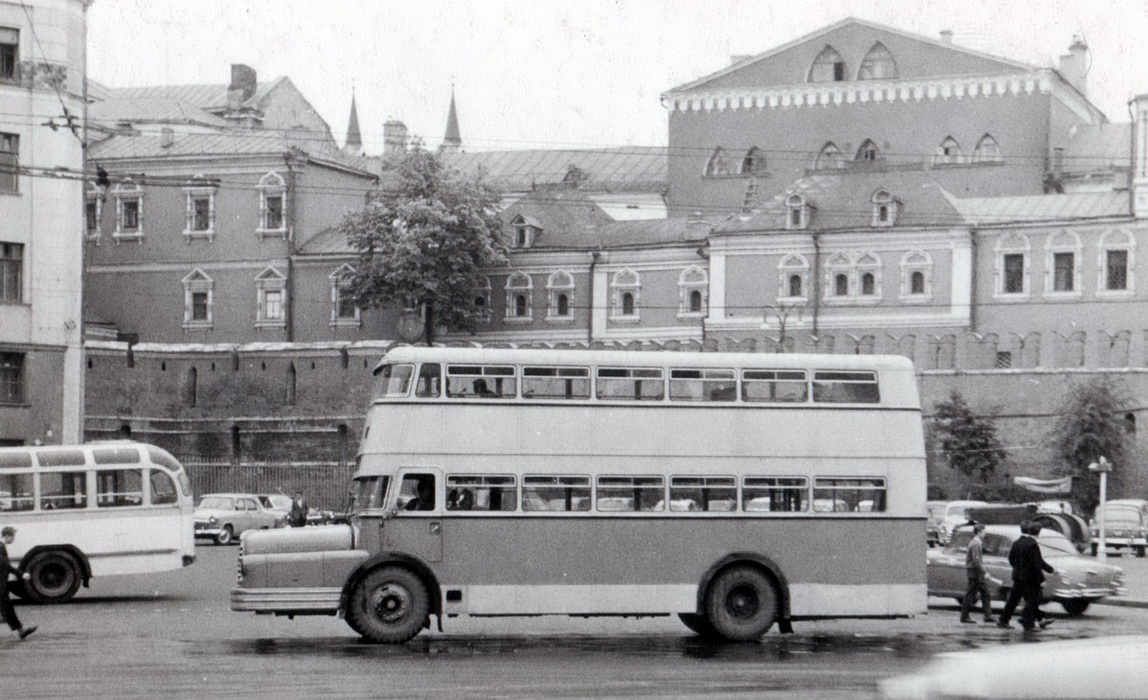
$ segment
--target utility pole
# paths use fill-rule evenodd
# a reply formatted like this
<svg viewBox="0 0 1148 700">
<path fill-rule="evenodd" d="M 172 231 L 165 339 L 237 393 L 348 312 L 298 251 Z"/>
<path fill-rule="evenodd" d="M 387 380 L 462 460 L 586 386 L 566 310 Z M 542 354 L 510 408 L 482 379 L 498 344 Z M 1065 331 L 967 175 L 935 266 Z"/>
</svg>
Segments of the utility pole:
<svg viewBox="0 0 1148 700">
<path fill-rule="evenodd" d="M 1097 551 L 1097 558 L 1102 562 L 1106 561 L 1105 509 L 1107 497 L 1107 474 L 1112 471 L 1113 466 L 1104 456 L 1100 456 L 1096 462 L 1091 463 L 1088 467 L 1089 471 L 1100 473 L 1098 517 L 1098 525 L 1099 545 Z"/>
</svg>

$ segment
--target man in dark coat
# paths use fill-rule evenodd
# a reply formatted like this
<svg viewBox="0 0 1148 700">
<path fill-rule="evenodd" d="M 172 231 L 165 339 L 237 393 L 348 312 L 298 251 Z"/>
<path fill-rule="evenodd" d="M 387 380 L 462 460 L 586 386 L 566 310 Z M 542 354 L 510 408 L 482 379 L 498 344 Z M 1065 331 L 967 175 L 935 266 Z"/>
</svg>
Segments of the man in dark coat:
<svg viewBox="0 0 1148 700">
<path fill-rule="evenodd" d="M 8 596 L 8 580 L 10 574 L 18 579 L 27 579 L 31 576 L 27 573 L 22 574 L 19 570 L 11 565 L 7 549 L 7 545 L 14 541 L 16 530 L 10 526 L 6 526 L 0 532 L 0 613 L 11 629 L 22 640 L 37 630 L 36 626 L 24 627 L 19 620 Z"/>
<path fill-rule="evenodd" d="M 302 527 L 306 525 L 309 508 L 301 492 L 296 492 L 288 516 L 288 524 L 292 527 Z"/>
<path fill-rule="evenodd" d="M 1042 584 L 1044 580 L 1044 573 L 1056 573 L 1056 569 L 1044 560 L 1035 537 L 1039 534 L 1041 528 L 1039 524 L 1026 522 L 1021 525 L 1022 536 L 1013 543 L 1008 556 L 1012 571 L 1013 586 L 1003 611 L 997 624 L 998 627 L 1010 628 L 1009 621 L 1022 597 L 1025 603 L 1021 619 L 1024 630 L 1034 630 L 1040 615 L 1039 606 L 1042 596 Z M 1039 624 L 1042 629 L 1052 623 L 1043 619 Z"/>
</svg>

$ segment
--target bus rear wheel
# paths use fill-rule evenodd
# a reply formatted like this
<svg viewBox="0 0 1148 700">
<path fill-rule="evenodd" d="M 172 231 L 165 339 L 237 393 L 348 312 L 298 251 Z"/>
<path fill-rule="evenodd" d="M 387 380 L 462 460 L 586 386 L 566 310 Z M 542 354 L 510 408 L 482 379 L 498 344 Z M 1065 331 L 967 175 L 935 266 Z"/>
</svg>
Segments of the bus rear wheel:
<svg viewBox="0 0 1148 700">
<path fill-rule="evenodd" d="M 693 613 L 679 613 L 678 617 L 685 626 L 702 638 L 711 639 L 717 636 L 717 634 L 707 618 L 703 614 Z"/>
<path fill-rule="evenodd" d="M 731 641 L 751 641 L 757 639 L 767 632 L 777 619 L 779 607 L 778 603 L 779 597 L 771 579 L 757 568 L 745 565 L 737 565 L 724 570 L 715 577 L 708 590 L 705 602 L 706 618 L 718 636 Z"/>
<path fill-rule="evenodd" d="M 69 600 L 74 596 L 81 583 L 82 575 L 79 563 L 71 553 L 60 551 L 47 551 L 34 555 L 25 569 L 30 577 L 24 584 L 24 591 L 28 599 L 38 603 L 57 603 Z"/>
<path fill-rule="evenodd" d="M 377 643 L 400 644 L 410 640 L 420 632 L 428 619 L 430 606 L 427 588 L 421 579 L 408 569 L 395 566 L 384 566 L 370 572 L 357 584 L 352 592 L 345 616 L 350 626 L 368 640 Z"/>
</svg>

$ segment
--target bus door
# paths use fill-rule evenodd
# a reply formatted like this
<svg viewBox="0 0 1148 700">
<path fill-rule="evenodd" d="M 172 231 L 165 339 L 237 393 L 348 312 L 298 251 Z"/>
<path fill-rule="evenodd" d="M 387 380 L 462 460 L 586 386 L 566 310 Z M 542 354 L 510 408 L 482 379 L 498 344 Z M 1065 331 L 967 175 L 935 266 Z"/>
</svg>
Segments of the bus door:
<svg viewBox="0 0 1148 700">
<path fill-rule="evenodd" d="M 395 517 L 383 523 L 383 543 L 385 548 L 411 554 L 429 562 L 440 562 L 442 558 L 442 523 L 441 472 L 433 468 L 420 467 L 401 471 L 397 499 L 397 509 Z"/>
</svg>

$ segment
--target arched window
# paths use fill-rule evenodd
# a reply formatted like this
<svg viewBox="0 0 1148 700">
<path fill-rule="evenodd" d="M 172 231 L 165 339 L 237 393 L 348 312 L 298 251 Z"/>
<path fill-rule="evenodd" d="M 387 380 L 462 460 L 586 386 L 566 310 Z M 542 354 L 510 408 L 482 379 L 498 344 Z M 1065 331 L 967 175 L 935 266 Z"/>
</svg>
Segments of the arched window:
<svg viewBox="0 0 1148 700">
<path fill-rule="evenodd" d="M 871 273 L 867 272 L 861 275 L 861 294 L 865 296 L 870 296 L 875 294 L 875 276 Z"/>
<path fill-rule="evenodd" d="M 865 253 L 856 259 L 855 266 L 857 277 L 859 281 L 859 289 L 861 297 L 869 297 L 870 301 L 874 301 L 881 296 L 882 276 L 881 260 L 873 253 Z"/>
<path fill-rule="evenodd" d="M 351 282 L 356 270 L 350 265 L 345 263 L 329 274 L 331 308 L 330 317 L 330 327 L 358 327 L 361 322 L 361 310 L 355 302 L 351 292 Z"/>
<path fill-rule="evenodd" d="M 286 204 L 287 188 L 284 180 L 278 173 L 268 172 L 261 179 L 258 185 L 260 212 L 260 220 L 257 232 L 261 234 L 285 234 L 287 229 Z"/>
<path fill-rule="evenodd" d="M 281 328 L 286 326 L 287 302 L 287 276 L 271 265 L 255 277 L 257 296 L 256 328 Z"/>
<path fill-rule="evenodd" d="M 765 168 L 766 164 L 764 154 L 756 147 L 751 147 L 741 162 L 741 174 L 756 175 L 765 172 Z"/>
<path fill-rule="evenodd" d="M 857 151 L 854 160 L 862 162 L 875 162 L 882 159 L 881 152 L 876 143 L 869 139 L 866 139 Z"/>
<path fill-rule="evenodd" d="M 572 320 L 570 305 L 570 298 L 574 289 L 574 278 L 568 273 L 562 269 L 551 274 L 547 279 L 548 301 L 548 320 L 557 321 L 568 321 Z"/>
<path fill-rule="evenodd" d="M 828 299 L 844 298 L 850 296 L 852 287 L 851 280 L 854 268 L 854 261 L 850 255 L 842 252 L 830 255 L 827 259 L 825 265 L 825 279 L 827 283 L 825 287 L 825 294 Z"/>
<path fill-rule="evenodd" d="M 564 293 L 560 293 L 557 298 L 557 302 L 556 306 L 557 316 L 565 317 L 570 315 L 569 302 L 568 296 Z"/>
<path fill-rule="evenodd" d="M 849 291 L 848 288 L 848 275 L 845 273 L 837 273 L 834 278 L 834 296 L 848 296 Z"/>
<path fill-rule="evenodd" d="M 788 254 L 781 259 L 778 266 L 780 283 L 778 294 L 780 298 L 790 302 L 800 302 L 806 300 L 805 291 L 808 285 L 808 277 L 810 266 L 808 259 L 804 256 L 799 254 Z"/>
<path fill-rule="evenodd" d="M 824 82 L 838 82 L 845 81 L 847 73 L 846 64 L 842 56 L 831 46 L 827 45 L 816 57 L 809 71 L 807 82 L 815 83 Z"/>
<path fill-rule="evenodd" d="M 622 308 L 621 313 L 626 316 L 633 315 L 635 311 L 634 300 L 634 295 L 630 292 L 624 292 L 622 295 Z"/>
<path fill-rule="evenodd" d="M 814 165 L 814 169 L 835 169 L 845 167 L 845 161 L 839 148 L 833 142 L 828 142 L 823 146 L 816 159 Z"/>
<path fill-rule="evenodd" d="M 995 274 L 996 278 L 995 294 L 1008 298 L 1012 297 L 1019 298 L 1027 296 L 1030 292 L 1030 271 L 1031 267 L 1030 256 L 1031 246 L 1027 237 L 1019 232 L 1011 232 L 1001 237 L 995 248 L 996 258 Z"/>
<path fill-rule="evenodd" d="M 895 224 L 899 201 L 893 197 L 890 192 L 884 189 L 879 189 L 871 196 L 871 202 L 873 207 L 871 225 L 875 227 L 890 227 Z"/>
<path fill-rule="evenodd" d="M 1065 231 L 1049 235 L 1046 245 L 1046 279 L 1045 293 L 1079 296 L 1081 292 L 1081 259 L 1082 243 L 1080 238 L 1074 231 Z"/>
<path fill-rule="evenodd" d="M 527 302 L 525 294 L 517 294 L 514 299 L 514 315 L 519 318 L 524 318 L 527 314 Z"/>
<path fill-rule="evenodd" d="M 141 185 L 135 182 L 129 177 L 113 188 L 113 194 L 116 204 L 116 226 L 112 237 L 119 239 L 142 239 L 144 228 L 143 224 L 144 208 L 144 191 Z"/>
<path fill-rule="evenodd" d="M 921 295 L 926 293 L 925 288 L 925 276 L 923 272 L 915 269 L 910 276 L 910 294 L 915 295 Z"/>
<path fill-rule="evenodd" d="M 788 297 L 799 297 L 803 296 L 803 281 L 801 276 L 797 274 L 790 274 L 788 281 Z"/>
<path fill-rule="evenodd" d="M 876 42 L 863 59 L 858 74 L 857 80 L 894 80 L 898 78 L 898 73 L 896 63 L 892 54 L 882 43 Z"/>
<path fill-rule="evenodd" d="M 689 315 L 696 316 L 704 315 L 708 292 L 708 273 L 702 267 L 695 265 L 684 269 L 679 277 L 679 316 L 685 316 Z"/>
<path fill-rule="evenodd" d="M 787 210 L 786 214 L 785 229 L 790 230 L 804 229 L 808 228 L 810 217 L 810 207 L 803 196 L 799 193 L 793 193 L 788 196 L 785 201 L 785 205 Z"/>
<path fill-rule="evenodd" d="M 959 144 L 953 137 L 950 136 L 945 138 L 937 149 L 933 162 L 936 164 L 944 164 L 957 163 L 961 162 L 962 150 Z"/>
<path fill-rule="evenodd" d="M 702 313 L 702 292 L 696 289 L 689 292 L 689 313 Z"/>
<path fill-rule="evenodd" d="M 520 272 L 514 272 L 508 278 L 505 286 L 507 301 L 505 316 L 507 321 L 527 321 L 532 319 L 532 280 L 530 276 Z"/>
<path fill-rule="evenodd" d="M 1135 239 L 1129 231 L 1117 229 L 1105 232 L 1100 239 L 1097 264 L 1100 271 L 1098 278 L 1098 291 L 1101 296 L 1130 296 L 1134 290 L 1134 267 Z"/>
<path fill-rule="evenodd" d="M 490 306 L 491 286 L 489 277 L 483 277 L 481 285 L 472 288 L 473 302 L 473 310 L 478 317 L 479 322 L 486 322 L 490 320 Z"/>
<path fill-rule="evenodd" d="M 1130 412 L 1125 414 L 1124 419 L 1123 418 L 1125 432 L 1129 434 L 1135 434 L 1137 429 L 1135 414 Z"/>
<path fill-rule="evenodd" d="M 613 276 L 611 283 L 611 290 L 613 298 L 612 315 L 613 320 L 633 322 L 637 321 L 639 317 L 640 278 L 636 272 L 630 269 L 624 269 L 616 272 Z"/>
<path fill-rule="evenodd" d="M 730 175 L 731 171 L 729 163 L 724 151 L 721 147 L 717 147 L 707 162 L 704 175 L 712 177 Z"/>
<path fill-rule="evenodd" d="M 972 156 L 972 161 L 976 163 L 998 163 L 1003 162 L 1003 157 L 999 146 L 995 139 L 989 134 L 985 134 L 978 142 Z"/>
</svg>

